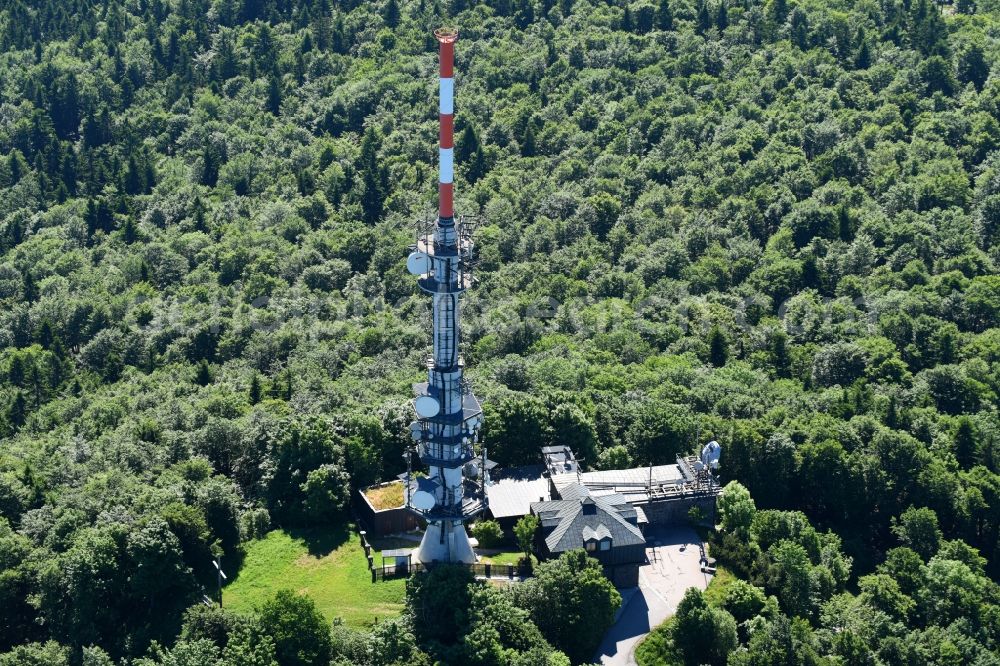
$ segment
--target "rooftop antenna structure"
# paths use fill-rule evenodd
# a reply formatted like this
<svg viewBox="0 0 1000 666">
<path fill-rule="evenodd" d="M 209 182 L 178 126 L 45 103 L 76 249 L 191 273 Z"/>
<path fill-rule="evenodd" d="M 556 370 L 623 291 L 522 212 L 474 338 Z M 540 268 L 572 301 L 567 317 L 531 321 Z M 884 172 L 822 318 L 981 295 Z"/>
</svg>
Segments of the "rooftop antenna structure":
<svg viewBox="0 0 1000 666">
<path fill-rule="evenodd" d="M 455 29 L 441 28 L 433 32 L 440 46 L 440 83 L 439 211 L 435 221 L 418 232 L 417 242 L 407 261 L 408 271 L 418 277 L 418 286 L 432 297 L 433 327 L 433 354 L 427 361 L 428 381 L 414 385 L 415 398 L 412 405 L 418 419 L 411 424 L 411 433 L 420 462 L 429 468 L 426 477 L 408 478 L 407 507 L 427 521 L 427 528 L 415 556 L 420 563 L 444 562 L 475 563 L 475 557 L 464 525 L 486 507 L 484 487 L 488 480 L 484 450 L 481 470 L 472 462 L 475 458 L 474 445 L 478 440 L 482 422 L 482 407 L 463 377 L 463 361 L 459 355 L 460 331 L 459 297 L 471 285 L 472 225 L 463 217 L 455 218 L 453 203 L 454 45 L 459 33 Z"/>
<path fill-rule="evenodd" d="M 699 472 L 705 471 L 710 473 L 718 468 L 721 455 L 721 446 L 716 440 L 712 440 L 705 445 L 702 450 L 698 460 L 695 465 L 696 470 Z"/>
</svg>

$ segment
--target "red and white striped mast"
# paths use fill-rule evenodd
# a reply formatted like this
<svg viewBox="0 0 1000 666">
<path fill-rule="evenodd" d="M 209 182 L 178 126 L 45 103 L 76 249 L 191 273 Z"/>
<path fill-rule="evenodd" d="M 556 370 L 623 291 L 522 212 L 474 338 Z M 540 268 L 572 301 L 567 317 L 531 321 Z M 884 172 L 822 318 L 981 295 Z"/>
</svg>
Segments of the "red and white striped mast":
<svg viewBox="0 0 1000 666">
<path fill-rule="evenodd" d="M 453 76 L 454 58 L 454 45 L 458 35 L 457 30 L 441 28 L 434 32 L 440 46 L 439 101 L 439 217 L 442 222 L 454 220 L 453 202 L 454 153 L 453 148 L 454 106 L 454 80 Z"/>
</svg>

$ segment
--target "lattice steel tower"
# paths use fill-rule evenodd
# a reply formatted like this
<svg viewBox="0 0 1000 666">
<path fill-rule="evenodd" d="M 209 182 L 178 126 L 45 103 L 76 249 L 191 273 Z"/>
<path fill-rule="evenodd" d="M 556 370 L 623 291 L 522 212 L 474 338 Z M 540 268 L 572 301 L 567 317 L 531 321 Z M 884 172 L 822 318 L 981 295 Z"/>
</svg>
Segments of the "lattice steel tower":
<svg viewBox="0 0 1000 666">
<path fill-rule="evenodd" d="M 407 479 L 407 506 L 427 521 L 427 529 L 415 556 L 419 562 L 475 562 L 475 557 L 463 524 L 485 509 L 486 458 L 477 461 L 473 446 L 478 439 L 482 418 L 481 405 L 463 378 L 463 362 L 459 354 L 460 333 L 459 300 L 461 293 L 471 285 L 472 225 L 460 216 L 457 220 L 453 210 L 453 109 L 454 91 L 453 66 L 457 30 L 439 29 L 434 33 L 440 45 L 440 87 L 439 211 L 435 222 L 418 231 L 417 242 L 407 261 L 408 271 L 419 276 L 418 285 L 433 298 L 433 355 L 427 360 L 428 382 L 414 385 L 416 396 L 413 403 L 417 418 L 410 426 L 420 462 L 428 466 L 427 476 Z"/>
</svg>

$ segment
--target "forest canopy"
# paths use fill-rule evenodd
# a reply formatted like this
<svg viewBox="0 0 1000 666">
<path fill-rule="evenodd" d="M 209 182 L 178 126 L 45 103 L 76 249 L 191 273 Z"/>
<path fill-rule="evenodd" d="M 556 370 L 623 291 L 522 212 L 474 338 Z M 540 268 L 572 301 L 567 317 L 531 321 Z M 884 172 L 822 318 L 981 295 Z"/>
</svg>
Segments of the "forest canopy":
<svg viewBox="0 0 1000 666">
<path fill-rule="evenodd" d="M 592 468 L 668 462 L 714 437 L 723 444 L 722 480 L 742 483 L 716 541 L 736 573 L 777 600 L 761 610 L 752 591 L 722 608 L 692 597 L 685 605 L 685 627 L 710 626 L 729 642 L 729 616 L 738 619 L 739 664 L 836 658 L 852 663 L 892 663 L 908 646 L 930 646 L 907 663 L 994 663 L 1000 642 L 995 581 L 1000 577 L 1000 243 L 1000 79 L 995 75 L 1000 4 L 993 0 L 494 0 L 0 0 L 0 653 L 0 663 L 167 659 L 192 607 L 213 584 L 215 556 L 237 568 L 246 543 L 272 528 L 345 524 L 352 490 L 399 474 L 408 437 L 410 385 L 422 377 L 429 340 L 429 303 L 404 268 L 416 224 L 433 216 L 437 181 L 436 26 L 457 25 L 456 209 L 476 221 L 476 285 L 463 300 L 463 358 L 486 411 L 484 441 L 492 457 L 510 467 L 535 462 L 540 444 L 568 444 Z M 240 649 L 281 656 L 281 646 L 251 626 L 237 628 Z M 225 645 L 198 634 L 176 654 L 224 654 Z M 292 598 L 274 611 L 315 615 Z M 774 656 L 791 642 L 808 651 Z"/>
</svg>

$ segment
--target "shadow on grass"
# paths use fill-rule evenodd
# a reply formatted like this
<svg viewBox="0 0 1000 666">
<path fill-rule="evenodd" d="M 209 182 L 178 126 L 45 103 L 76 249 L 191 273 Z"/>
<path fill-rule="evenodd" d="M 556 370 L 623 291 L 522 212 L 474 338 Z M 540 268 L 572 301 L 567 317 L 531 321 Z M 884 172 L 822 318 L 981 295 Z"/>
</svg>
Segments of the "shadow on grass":
<svg viewBox="0 0 1000 666">
<path fill-rule="evenodd" d="M 301 528 L 297 527 L 287 528 L 286 532 L 294 539 L 304 541 L 310 555 L 316 557 L 323 557 L 329 554 L 348 541 L 352 527 L 349 524 L 330 527 L 318 528 Z"/>
<path fill-rule="evenodd" d="M 209 556 L 207 555 L 198 558 L 196 564 L 190 564 L 201 593 L 213 598 L 217 595 L 218 583 L 218 574 Z M 226 577 L 223 583 L 223 588 L 228 585 L 237 577 L 245 559 L 245 549 L 239 549 L 227 555 L 223 555 L 220 559 L 222 569 Z"/>
</svg>

